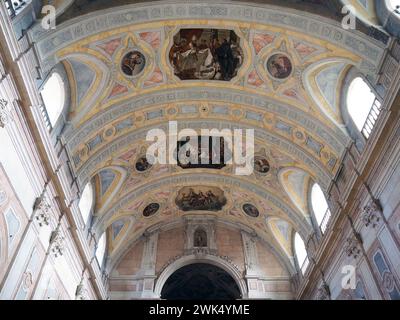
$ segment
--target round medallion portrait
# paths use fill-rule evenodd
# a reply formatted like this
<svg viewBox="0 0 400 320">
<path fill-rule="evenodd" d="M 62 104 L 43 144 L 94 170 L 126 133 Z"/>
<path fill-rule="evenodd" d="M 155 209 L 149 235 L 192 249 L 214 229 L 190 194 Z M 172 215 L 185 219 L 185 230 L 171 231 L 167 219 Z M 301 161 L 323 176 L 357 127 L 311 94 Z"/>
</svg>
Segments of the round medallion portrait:
<svg viewBox="0 0 400 320">
<path fill-rule="evenodd" d="M 151 168 L 152 165 L 149 162 L 146 157 L 147 156 L 143 156 L 138 159 L 135 165 L 136 170 L 140 172 L 144 172 Z"/>
<path fill-rule="evenodd" d="M 260 173 L 265 174 L 269 172 L 270 170 L 270 165 L 267 159 L 263 157 L 259 156 L 255 156 L 254 161 L 254 170 L 255 170 Z"/>
<path fill-rule="evenodd" d="M 152 216 L 153 215 L 160 209 L 160 205 L 157 203 L 152 203 L 145 207 L 145 209 L 143 211 L 143 216 L 148 217 Z"/>
<path fill-rule="evenodd" d="M 292 72 L 293 68 L 293 66 L 291 60 L 285 55 L 280 53 L 272 55 L 268 60 L 267 63 L 267 69 L 269 73 L 273 78 L 280 79 L 285 79 L 289 77 Z"/>
<path fill-rule="evenodd" d="M 243 211 L 249 216 L 255 218 L 259 216 L 259 211 L 254 205 L 247 203 L 243 205 Z"/>
<path fill-rule="evenodd" d="M 121 68 L 124 74 L 128 76 L 135 76 L 141 73 L 145 67 L 146 61 L 145 57 L 141 52 L 137 51 L 131 51 L 124 56 L 121 62 Z"/>
</svg>

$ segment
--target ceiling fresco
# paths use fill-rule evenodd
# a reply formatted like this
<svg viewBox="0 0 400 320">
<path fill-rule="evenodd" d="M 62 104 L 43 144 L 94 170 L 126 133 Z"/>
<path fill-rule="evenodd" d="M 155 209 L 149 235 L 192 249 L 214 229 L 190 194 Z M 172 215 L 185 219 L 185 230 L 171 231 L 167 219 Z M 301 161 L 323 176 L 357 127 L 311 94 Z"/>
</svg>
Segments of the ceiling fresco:
<svg viewBox="0 0 400 320">
<path fill-rule="evenodd" d="M 57 62 L 64 65 L 70 82 L 72 102 L 69 121 L 62 136 L 72 161 L 72 167 L 81 188 L 90 180 L 95 182 L 96 198 L 94 230 L 108 230 L 110 257 L 116 257 L 151 226 L 166 224 L 193 213 L 214 215 L 218 219 L 247 226 L 284 256 L 293 257 L 292 234 L 297 230 L 305 239 L 311 232 L 307 201 L 309 182 L 316 181 L 326 191 L 340 168 L 340 159 L 350 141 L 341 119 L 340 104 L 343 76 L 353 66 L 374 77 L 385 48 L 383 44 L 360 32 L 342 29 L 337 21 L 294 9 L 292 0 L 284 3 L 292 9 L 282 11 L 279 7 L 256 3 L 246 6 L 238 2 L 208 5 L 183 2 L 165 4 L 155 2 L 114 8 L 89 14 L 83 19 L 67 19 L 74 11 L 85 12 L 81 0 L 62 16 L 65 22 L 48 34 L 36 28 L 30 35 L 35 41 L 45 69 L 50 70 Z M 154 128 L 168 130 L 168 121 L 177 121 L 179 129 L 230 128 L 255 128 L 255 170 L 251 176 L 235 176 L 233 164 L 215 170 L 199 167 L 188 170 L 176 165 L 150 165 L 144 157 L 149 143 L 145 141 L 147 131 Z M 317 4 L 311 11 L 325 12 L 327 18 L 330 11 L 319 1 L 304 1 L 305 5 Z M 112 1 L 113 5 L 122 5 L 125 1 Z"/>
</svg>

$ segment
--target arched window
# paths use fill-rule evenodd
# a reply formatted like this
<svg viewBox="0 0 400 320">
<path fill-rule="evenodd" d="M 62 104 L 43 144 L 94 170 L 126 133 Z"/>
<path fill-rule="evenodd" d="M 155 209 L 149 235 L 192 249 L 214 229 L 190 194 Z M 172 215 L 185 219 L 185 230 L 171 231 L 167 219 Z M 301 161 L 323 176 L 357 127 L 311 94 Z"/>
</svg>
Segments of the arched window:
<svg viewBox="0 0 400 320">
<path fill-rule="evenodd" d="M 42 90 L 41 89 L 41 94 L 47 114 L 51 127 L 54 127 L 63 109 L 65 101 L 65 96 L 64 83 L 61 77 L 57 72 L 53 72 L 49 79 L 45 83 Z"/>
<path fill-rule="evenodd" d="M 400 8 L 400 0 L 389 0 L 389 2 L 393 10 L 398 9 Z"/>
<path fill-rule="evenodd" d="M 295 252 L 298 263 L 302 274 L 304 274 L 309 264 L 307 253 L 304 242 L 300 235 L 297 232 L 295 235 L 294 242 Z"/>
<path fill-rule="evenodd" d="M 86 224 L 89 218 L 89 216 L 91 212 L 93 204 L 93 199 L 94 197 L 93 192 L 93 188 L 91 183 L 88 183 L 85 187 L 82 193 L 81 197 L 79 201 L 79 207 L 83 221 Z"/>
<path fill-rule="evenodd" d="M 324 194 L 322 190 L 319 185 L 315 183 L 312 188 L 311 193 L 311 202 L 314 215 L 319 227 L 320 227 L 321 233 L 324 233 L 326 230 L 328 222 L 330 218 L 330 211 Z"/>
<path fill-rule="evenodd" d="M 104 232 L 100 238 L 97 244 L 96 253 L 96 258 L 100 267 L 101 268 L 103 264 L 106 248 L 106 232 Z"/>
<path fill-rule="evenodd" d="M 347 105 L 348 111 L 356 126 L 361 133 L 368 139 L 377 120 L 381 109 L 381 104 L 369 86 L 361 77 L 357 77 L 350 84 L 347 96 Z"/>
</svg>

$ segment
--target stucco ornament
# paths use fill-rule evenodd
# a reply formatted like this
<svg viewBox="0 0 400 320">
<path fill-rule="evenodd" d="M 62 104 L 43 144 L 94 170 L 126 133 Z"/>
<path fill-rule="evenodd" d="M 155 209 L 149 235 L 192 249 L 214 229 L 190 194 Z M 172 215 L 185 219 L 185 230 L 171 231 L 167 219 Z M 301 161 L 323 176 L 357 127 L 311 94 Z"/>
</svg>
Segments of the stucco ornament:
<svg viewBox="0 0 400 320">
<path fill-rule="evenodd" d="M 0 99 L 0 127 L 3 128 L 10 122 L 11 117 L 8 108 L 7 110 L 8 101 L 7 101 L 4 99 Z"/>
</svg>

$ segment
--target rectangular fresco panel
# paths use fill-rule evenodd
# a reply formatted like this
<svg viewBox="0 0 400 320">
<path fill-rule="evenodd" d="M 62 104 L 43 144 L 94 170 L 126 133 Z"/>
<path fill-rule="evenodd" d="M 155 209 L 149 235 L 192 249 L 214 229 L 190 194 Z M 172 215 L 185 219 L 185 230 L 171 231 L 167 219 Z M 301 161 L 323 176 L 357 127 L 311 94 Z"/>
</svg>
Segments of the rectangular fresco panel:
<svg viewBox="0 0 400 320">
<path fill-rule="evenodd" d="M 186 211 L 195 211 L 199 210 L 210 211 L 218 211 L 222 209 L 226 204 L 227 200 L 222 190 L 216 187 L 200 186 L 194 187 L 184 187 L 179 191 L 175 201 L 177 205 L 181 210 Z"/>
<path fill-rule="evenodd" d="M 182 80 L 214 80 L 229 81 L 237 75 L 238 70 L 242 64 L 243 60 L 243 52 L 240 46 L 240 40 L 233 30 L 217 29 L 182 29 L 174 36 L 174 42 L 170 51 L 170 61 L 174 68 L 174 73 Z"/>
</svg>

